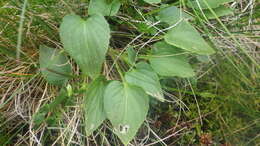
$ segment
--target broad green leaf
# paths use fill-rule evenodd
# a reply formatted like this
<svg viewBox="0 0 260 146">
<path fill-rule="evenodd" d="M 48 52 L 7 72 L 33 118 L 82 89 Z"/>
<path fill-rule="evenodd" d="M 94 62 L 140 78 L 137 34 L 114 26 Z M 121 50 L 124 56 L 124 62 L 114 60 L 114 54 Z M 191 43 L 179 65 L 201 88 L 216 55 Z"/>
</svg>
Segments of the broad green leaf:
<svg viewBox="0 0 260 146">
<path fill-rule="evenodd" d="M 199 8 L 203 9 L 216 8 L 223 4 L 228 3 L 233 1 L 235 0 L 195 0 L 191 1 L 188 1 L 188 6 L 191 7 L 192 7 L 196 9 L 201 9 Z"/>
<path fill-rule="evenodd" d="M 71 66 L 70 66 L 68 58 L 63 54 L 56 49 L 51 48 L 46 46 L 40 46 L 39 63 L 40 61 L 40 69 L 43 76 L 49 83 L 57 85 L 61 85 L 65 83 L 69 78 L 68 76 L 71 74 Z"/>
<path fill-rule="evenodd" d="M 126 73 L 125 78 L 127 82 L 133 85 L 135 85 L 143 88 L 147 94 L 163 102 L 164 100 L 163 92 L 160 84 L 158 75 L 154 72 L 150 70 L 142 69 L 135 69 L 131 71 Z"/>
<path fill-rule="evenodd" d="M 136 66 L 137 69 L 143 69 L 151 71 L 153 71 L 152 67 L 147 63 L 142 61 L 136 64 Z"/>
<path fill-rule="evenodd" d="M 128 47 L 130 48 L 127 48 L 128 60 L 131 65 L 135 64 L 136 56 L 136 52 L 132 47 Z"/>
<path fill-rule="evenodd" d="M 90 17 L 86 20 L 81 19 L 78 15 L 66 15 L 63 19 L 60 29 L 60 34 L 61 40 L 64 46 L 64 48 L 76 62 L 80 67 L 83 72 L 83 74 L 88 75 L 94 78 L 100 74 L 103 62 L 104 62 L 106 53 L 109 45 L 110 33 L 110 29 L 108 24 L 104 17 L 100 15 L 94 15 Z"/>
<path fill-rule="evenodd" d="M 176 76 L 186 78 L 195 76 L 195 74 L 192 68 L 188 62 L 188 61 L 187 57 L 182 53 L 185 53 L 179 50 L 179 49 L 164 42 L 157 42 L 153 47 L 153 55 L 149 60 L 153 69 L 160 75 L 163 76 Z"/>
<path fill-rule="evenodd" d="M 158 13 L 158 18 L 157 16 L 158 20 L 159 20 L 163 22 L 168 23 L 170 25 L 172 25 L 176 23 L 182 19 L 192 19 L 192 17 L 186 13 L 182 11 L 180 10 L 182 9 L 180 9 L 175 6 L 170 6 L 172 7 L 168 7 L 163 9 Z"/>
<path fill-rule="evenodd" d="M 226 6 L 220 6 L 220 7 L 213 9 L 213 10 L 217 16 L 218 17 L 220 17 L 228 15 L 232 15 L 233 13 L 233 9 L 225 7 Z M 205 10 L 204 12 L 205 16 L 209 19 L 214 19 L 216 18 L 215 15 L 212 14 L 210 10 Z"/>
<path fill-rule="evenodd" d="M 102 14 L 104 16 L 112 16 L 116 15 L 119 10 L 121 5 L 120 0 L 113 0 L 110 2 L 109 2 L 106 0 L 91 0 L 89 4 L 88 11 L 89 15 L 98 14 Z"/>
<path fill-rule="evenodd" d="M 128 84 L 126 83 L 122 84 L 121 82 L 117 81 L 112 81 L 107 87 L 105 91 L 104 98 L 104 106 L 107 117 L 109 119 L 113 126 L 113 130 L 116 135 L 120 138 L 122 142 L 126 145 L 133 139 L 137 132 L 140 127 L 144 121 L 146 117 L 148 111 L 149 105 L 149 99 L 147 95 L 143 89 L 137 86 Z"/>
<path fill-rule="evenodd" d="M 100 78 L 95 79 L 89 86 L 85 94 L 84 98 L 84 102 L 85 120 L 85 125 L 86 135 L 88 136 L 99 127 L 100 124 L 105 120 L 106 116 L 104 110 L 103 103 L 104 99 L 105 83 L 105 79 L 102 77 L 98 77 Z"/>
<path fill-rule="evenodd" d="M 143 0 L 146 2 L 150 4 L 157 4 L 161 2 L 161 0 Z"/>
<path fill-rule="evenodd" d="M 164 38 L 167 43 L 191 52 L 203 55 L 209 55 L 214 53 L 215 52 L 200 35 L 198 31 L 190 24 L 186 21 L 182 21 L 177 25 L 169 30 L 165 36 L 164 37 Z"/>
</svg>

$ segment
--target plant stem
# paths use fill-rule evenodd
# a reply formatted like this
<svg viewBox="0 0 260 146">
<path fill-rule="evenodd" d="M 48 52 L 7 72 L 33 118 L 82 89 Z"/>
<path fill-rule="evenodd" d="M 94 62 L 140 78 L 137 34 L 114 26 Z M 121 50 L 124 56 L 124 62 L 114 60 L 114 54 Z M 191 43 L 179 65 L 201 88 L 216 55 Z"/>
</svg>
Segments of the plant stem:
<svg viewBox="0 0 260 146">
<path fill-rule="evenodd" d="M 18 35 L 17 46 L 16 55 L 16 59 L 19 60 L 20 58 L 21 46 L 22 42 L 22 38 L 23 26 L 25 17 L 24 17 L 26 9 L 27 1 L 28 0 L 24 0 L 22 11 L 21 16 L 20 14 L 20 19 L 18 31 Z"/>
</svg>

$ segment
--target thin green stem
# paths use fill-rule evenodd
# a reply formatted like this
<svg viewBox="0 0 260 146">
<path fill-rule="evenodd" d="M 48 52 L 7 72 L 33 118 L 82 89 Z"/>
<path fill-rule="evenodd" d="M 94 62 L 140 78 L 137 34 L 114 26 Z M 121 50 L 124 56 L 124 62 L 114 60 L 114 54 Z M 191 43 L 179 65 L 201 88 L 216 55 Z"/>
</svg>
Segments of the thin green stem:
<svg viewBox="0 0 260 146">
<path fill-rule="evenodd" d="M 24 16 L 25 14 L 27 2 L 27 0 L 24 0 L 23 6 L 22 8 L 22 12 L 20 16 L 20 19 L 18 31 L 18 37 L 16 51 L 16 59 L 19 60 L 20 58 L 21 49 L 22 39 L 22 35 L 24 22 L 25 16 Z"/>
</svg>

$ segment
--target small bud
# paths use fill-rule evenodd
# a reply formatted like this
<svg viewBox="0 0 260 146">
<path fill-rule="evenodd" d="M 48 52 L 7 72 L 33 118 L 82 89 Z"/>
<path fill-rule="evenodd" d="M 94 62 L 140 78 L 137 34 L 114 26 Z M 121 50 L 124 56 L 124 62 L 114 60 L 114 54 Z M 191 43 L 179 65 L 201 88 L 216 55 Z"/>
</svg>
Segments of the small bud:
<svg viewBox="0 0 260 146">
<path fill-rule="evenodd" d="M 73 92 L 73 91 L 72 87 L 69 83 L 66 88 L 67 90 L 67 94 L 68 96 L 72 96 Z"/>
</svg>

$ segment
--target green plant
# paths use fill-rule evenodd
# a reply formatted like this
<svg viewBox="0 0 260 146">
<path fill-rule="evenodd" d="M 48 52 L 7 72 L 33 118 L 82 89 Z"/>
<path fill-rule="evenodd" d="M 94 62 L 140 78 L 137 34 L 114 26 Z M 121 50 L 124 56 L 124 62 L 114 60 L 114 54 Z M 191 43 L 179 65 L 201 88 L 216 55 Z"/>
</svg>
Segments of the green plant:
<svg viewBox="0 0 260 146">
<path fill-rule="evenodd" d="M 259 68 L 247 58 L 249 54 L 255 61 L 259 61 L 258 45 L 259 33 L 258 26 L 259 6 L 256 1 L 239 0 L 228 4 L 220 1 L 205 0 L 206 2 L 221 2 L 216 9 L 209 7 L 201 9 L 193 7 L 188 4 L 190 0 L 163 0 L 159 3 L 147 3 L 143 0 L 119 0 L 120 10 L 116 13 L 111 11 L 112 0 L 106 0 L 105 6 L 101 1 L 91 1 L 95 4 L 105 8 L 103 12 L 111 30 L 111 34 L 105 60 L 101 69 L 102 75 L 93 80 L 87 75 L 83 74 L 79 67 L 62 47 L 59 35 L 59 25 L 64 15 L 73 12 L 86 20 L 90 12 L 90 0 L 63 0 L 59 1 L 49 0 L 28 0 L 26 5 L 25 0 L 0 0 L 0 7 L 0 98 L 0 145 L 122 145 L 120 140 L 113 132 L 113 127 L 105 115 L 103 94 L 110 80 L 116 80 L 121 81 L 119 71 L 128 84 L 135 85 L 143 88 L 149 97 L 149 110 L 144 124 L 139 128 L 138 132 L 130 145 L 211 145 L 257 145 L 259 141 Z M 217 53 L 211 56 L 194 53 L 174 48 L 164 40 L 165 34 L 178 23 L 181 16 L 187 20 L 214 49 Z M 232 8 L 235 15 L 218 18 L 222 12 L 221 7 Z M 186 75 L 172 68 L 182 68 L 193 71 Z M 151 61 L 168 70 L 160 69 L 154 70 L 151 66 Z M 15 59 L 16 48 L 22 52 L 19 60 Z M 183 66 L 168 62 L 180 60 Z M 38 52 L 46 52 L 46 56 L 40 53 L 40 57 L 43 61 L 38 60 Z M 186 76 L 195 73 L 195 77 L 178 77 L 177 75 Z M 204 0 L 193 0 L 197 2 L 204 4 Z M 159 74 L 170 74 L 170 78 Z M 96 111 L 102 114 L 90 114 Z M 42 76 L 39 76 L 38 70 L 42 72 Z M 208 17 L 208 13 L 212 14 L 212 18 Z M 180 55 L 170 55 L 175 52 Z M 47 45 L 40 48 L 40 44 Z M 240 51 L 241 47 L 246 51 Z M 97 129 L 91 135 L 93 129 Z M 150 98 L 153 94 L 155 98 Z M 93 127 L 92 122 L 96 122 Z M 167 67 L 167 64 L 173 67 Z"/>
<path fill-rule="evenodd" d="M 113 131 L 122 141 L 126 145 L 131 141 L 144 121 L 148 112 L 149 104 L 149 96 L 153 97 L 161 101 L 165 100 L 160 82 L 160 78 L 174 77 L 189 78 L 193 77 L 197 74 L 189 63 L 189 54 L 208 56 L 215 52 L 212 46 L 202 37 L 197 29 L 192 24 L 194 18 L 180 9 L 174 6 L 170 6 L 164 7 L 158 10 L 157 18 L 162 24 L 162 29 L 157 32 L 155 36 L 165 32 L 167 34 L 159 36 L 165 40 L 154 43 L 150 52 L 146 54 L 140 55 L 139 52 L 129 48 L 126 61 L 129 65 L 126 73 L 120 69 L 116 63 L 117 70 L 121 77 L 121 81 L 108 81 L 101 73 L 102 67 L 108 52 L 111 57 L 115 59 L 115 53 L 109 48 L 110 32 L 110 28 L 108 23 L 104 16 L 114 16 L 118 11 L 122 1 L 115 0 L 108 2 L 105 0 L 91 0 L 89 6 L 89 17 L 85 20 L 78 15 L 72 14 L 65 16 L 60 27 L 60 36 L 64 49 L 79 66 L 82 72 L 81 76 L 71 75 L 71 68 L 68 64 L 69 60 L 63 53 L 43 45 L 40 50 L 40 61 L 41 71 L 44 77 L 49 83 L 57 85 L 65 86 L 68 80 L 73 78 L 88 79 L 92 81 L 88 86 L 84 94 L 84 102 L 83 106 L 85 114 L 85 127 L 87 136 L 97 129 L 106 118 L 111 122 Z M 213 8 L 218 8 L 225 2 L 214 4 L 208 4 L 202 9 Z M 45 115 L 50 108 L 52 111 L 57 104 L 52 103 L 41 111 Z M 187 6 L 197 10 L 196 4 L 191 3 Z M 157 3 L 161 1 L 147 1 L 149 3 Z M 73 94 L 73 91 L 68 91 L 69 95 Z M 198 8 L 201 8 L 198 3 Z"/>
</svg>

